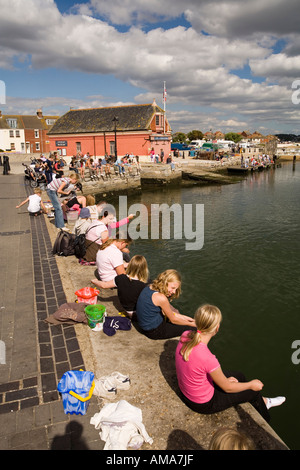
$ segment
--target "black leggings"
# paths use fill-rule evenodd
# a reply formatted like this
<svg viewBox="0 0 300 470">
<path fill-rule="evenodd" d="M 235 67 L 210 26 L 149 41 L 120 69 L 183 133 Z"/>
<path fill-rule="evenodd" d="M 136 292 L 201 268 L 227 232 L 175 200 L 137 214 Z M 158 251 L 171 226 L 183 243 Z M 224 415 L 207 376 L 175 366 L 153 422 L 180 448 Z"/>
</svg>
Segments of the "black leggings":
<svg viewBox="0 0 300 470">
<path fill-rule="evenodd" d="M 163 339 L 167 339 L 176 337 L 181 336 L 184 331 L 191 330 L 196 330 L 196 328 L 185 325 L 178 325 L 164 320 L 158 327 L 152 330 L 142 330 L 142 333 L 149 338 L 154 340 Z"/>
<path fill-rule="evenodd" d="M 260 414 L 268 423 L 270 420 L 270 416 L 262 396 L 260 392 L 251 390 L 247 390 L 235 393 L 226 393 L 215 384 L 215 389 L 214 394 L 210 401 L 202 404 L 193 402 L 182 394 L 182 398 L 186 405 L 194 411 L 203 414 L 211 414 L 222 411 L 231 407 L 242 403 L 249 402 Z M 229 371 L 223 373 L 227 377 L 235 377 L 240 382 L 244 382 L 248 381 L 242 373 Z"/>
</svg>

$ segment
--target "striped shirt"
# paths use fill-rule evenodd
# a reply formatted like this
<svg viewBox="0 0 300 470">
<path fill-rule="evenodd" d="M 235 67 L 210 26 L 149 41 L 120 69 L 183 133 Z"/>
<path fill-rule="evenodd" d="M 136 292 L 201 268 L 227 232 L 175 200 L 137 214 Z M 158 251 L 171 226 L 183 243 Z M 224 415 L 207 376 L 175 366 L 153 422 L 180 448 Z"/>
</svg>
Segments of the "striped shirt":
<svg viewBox="0 0 300 470">
<path fill-rule="evenodd" d="M 66 177 L 62 177 L 64 178 L 57 178 L 59 179 L 54 178 L 47 186 L 47 188 L 48 190 L 57 191 L 62 184 L 64 183 L 68 186 L 70 183 L 70 178 Z"/>
</svg>

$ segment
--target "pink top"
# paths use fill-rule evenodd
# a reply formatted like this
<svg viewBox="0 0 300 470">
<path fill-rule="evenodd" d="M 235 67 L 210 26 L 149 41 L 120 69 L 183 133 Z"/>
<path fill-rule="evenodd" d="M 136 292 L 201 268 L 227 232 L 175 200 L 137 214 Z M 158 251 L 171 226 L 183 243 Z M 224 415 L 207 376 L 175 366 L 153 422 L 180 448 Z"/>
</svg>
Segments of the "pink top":
<svg viewBox="0 0 300 470">
<path fill-rule="evenodd" d="M 115 222 L 109 225 L 110 226 L 105 225 L 102 221 L 98 220 L 94 222 L 90 225 L 90 228 L 86 235 L 86 239 L 90 241 L 94 241 L 98 244 L 102 244 L 101 234 L 106 231 L 108 231 L 108 236 L 110 237 L 112 233 L 112 230 L 126 224 L 128 224 L 129 220 L 129 218 L 127 217 L 118 222 Z"/>
<path fill-rule="evenodd" d="M 214 393 L 214 387 L 213 382 L 209 374 L 221 366 L 220 365 L 215 355 L 213 355 L 204 343 L 200 343 L 192 349 L 188 361 L 186 362 L 180 352 L 182 346 L 182 342 L 187 336 L 189 332 L 185 331 L 182 335 L 177 347 L 175 355 L 175 360 L 178 383 L 180 389 L 187 398 L 195 403 L 207 403 L 212 397 Z"/>
<path fill-rule="evenodd" d="M 108 227 L 109 235 L 110 236 L 112 232 L 113 229 L 120 227 L 129 223 L 129 217 L 119 220 L 121 221 L 111 223 Z"/>
</svg>

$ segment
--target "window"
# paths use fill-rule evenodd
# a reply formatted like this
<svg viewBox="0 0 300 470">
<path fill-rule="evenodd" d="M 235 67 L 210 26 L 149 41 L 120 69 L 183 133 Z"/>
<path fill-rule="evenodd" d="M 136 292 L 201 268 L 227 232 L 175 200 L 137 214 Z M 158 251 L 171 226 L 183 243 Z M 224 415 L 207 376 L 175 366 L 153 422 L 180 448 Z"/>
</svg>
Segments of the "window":
<svg viewBox="0 0 300 470">
<path fill-rule="evenodd" d="M 40 143 L 38 142 L 35 143 L 36 149 L 36 151 L 40 151 Z"/>
<path fill-rule="evenodd" d="M 81 152 L 81 142 L 76 142 L 76 150 L 77 154 L 79 152 Z"/>
<path fill-rule="evenodd" d="M 160 124 L 160 115 L 156 115 L 156 125 L 159 126 Z"/>
<path fill-rule="evenodd" d="M 51 126 L 55 123 L 56 119 L 46 119 L 46 124 L 50 126 Z"/>
<path fill-rule="evenodd" d="M 115 155 L 115 141 L 111 141 L 109 142 L 110 146 L 110 155 Z"/>
<path fill-rule="evenodd" d="M 35 138 L 39 138 L 39 130 L 35 130 L 34 132 L 35 136 Z"/>
<path fill-rule="evenodd" d="M 12 138 L 14 137 L 14 132 L 15 131 L 11 130 L 9 132 L 9 137 Z"/>
<path fill-rule="evenodd" d="M 20 138 L 20 131 L 18 130 L 16 130 L 16 137 L 19 138 Z"/>
<path fill-rule="evenodd" d="M 8 124 L 11 128 L 16 128 L 17 126 L 17 119 L 14 119 L 10 118 L 6 120 Z"/>
<path fill-rule="evenodd" d="M 16 150 L 15 149 L 15 143 L 11 143 L 10 146 L 12 151 Z"/>
</svg>

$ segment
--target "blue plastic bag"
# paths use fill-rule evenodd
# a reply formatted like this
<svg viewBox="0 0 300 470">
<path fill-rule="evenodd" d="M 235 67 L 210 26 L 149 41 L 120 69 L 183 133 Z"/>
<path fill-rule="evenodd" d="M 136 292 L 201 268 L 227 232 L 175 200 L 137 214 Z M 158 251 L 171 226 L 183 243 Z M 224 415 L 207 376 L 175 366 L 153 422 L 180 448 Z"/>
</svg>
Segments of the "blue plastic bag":
<svg viewBox="0 0 300 470">
<path fill-rule="evenodd" d="M 94 387 L 94 373 L 80 370 L 81 371 L 67 371 L 62 377 L 58 385 L 57 390 L 61 393 L 63 404 L 65 414 L 79 414 L 83 415 L 86 413 L 89 403 L 89 401 L 92 395 Z"/>
</svg>

